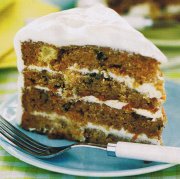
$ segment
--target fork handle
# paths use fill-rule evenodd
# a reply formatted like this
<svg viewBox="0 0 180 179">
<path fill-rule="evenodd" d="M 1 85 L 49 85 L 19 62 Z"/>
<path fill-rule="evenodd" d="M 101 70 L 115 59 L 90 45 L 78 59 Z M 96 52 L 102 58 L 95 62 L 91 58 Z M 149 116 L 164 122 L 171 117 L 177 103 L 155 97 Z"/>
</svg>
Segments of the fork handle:
<svg viewBox="0 0 180 179">
<path fill-rule="evenodd" d="M 157 145 L 142 144 L 126 142 L 118 142 L 117 144 L 113 144 L 109 143 L 107 147 L 107 149 L 108 155 L 125 158 L 129 158 L 134 159 L 149 161 L 161 162 L 168 163 L 180 164 L 180 148 L 174 147 L 161 146 Z"/>
</svg>

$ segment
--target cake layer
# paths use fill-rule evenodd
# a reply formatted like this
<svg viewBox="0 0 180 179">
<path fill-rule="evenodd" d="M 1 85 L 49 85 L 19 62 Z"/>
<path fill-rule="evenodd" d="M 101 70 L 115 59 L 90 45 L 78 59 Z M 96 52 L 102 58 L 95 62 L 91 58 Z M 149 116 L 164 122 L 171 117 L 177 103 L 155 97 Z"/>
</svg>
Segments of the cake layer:
<svg viewBox="0 0 180 179">
<path fill-rule="evenodd" d="M 154 121 L 158 118 L 163 118 L 165 123 L 166 121 L 166 119 L 162 116 L 165 116 L 164 109 L 161 107 L 155 111 L 154 110 L 152 111 L 140 108 L 133 108 L 129 103 L 121 102 L 117 100 L 101 100 L 97 98 L 96 97 L 91 95 L 92 96 L 86 96 L 82 97 L 74 95 L 74 96 L 71 97 L 70 95 L 67 99 L 67 100 L 82 101 L 84 101 L 90 103 L 96 103 L 101 105 L 103 104 L 112 108 L 125 110 L 127 111 L 131 111 L 137 114 L 148 118 L 152 118 L 153 122 Z M 60 89 L 58 90 L 54 93 L 63 98 L 65 98 L 68 96 L 64 97 L 63 95 L 64 91 L 63 89 Z M 42 90 L 48 92 L 51 91 L 46 87 L 38 86 L 34 86 L 35 90 L 36 89 Z M 31 87 L 29 87 L 26 89 L 31 89 Z"/>
<path fill-rule="evenodd" d="M 51 138 L 62 138 L 84 142 L 88 142 L 102 144 L 106 144 L 110 142 L 116 143 L 116 142 L 120 141 L 139 142 L 151 144 L 161 144 L 161 137 L 159 136 L 155 136 L 150 138 L 148 137 L 144 134 L 137 135 L 129 132 L 123 129 L 119 130 L 107 127 L 106 125 L 97 125 L 90 122 L 86 123 L 79 123 L 64 116 L 62 116 L 52 113 L 49 114 L 41 112 L 35 112 L 30 114 L 26 112 L 23 115 L 23 119 L 21 125 L 24 129 L 41 133 L 46 134 Z"/>
<path fill-rule="evenodd" d="M 28 41 L 22 43 L 22 56 L 25 66 L 33 65 L 41 67 L 48 67 L 53 70 L 58 71 L 63 71 L 72 66 L 76 64 L 81 68 L 86 68 L 90 70 L 96 69 L 100 71 L 107 70 L 117 75 L 127 76 L 134 78 L 137 83 L 141 84 L 146 82 L 151 83 L 156 83 L 159 81 L 158 77 L 162 75 L 159 68 L 159 63 L 155 60 L 151 58 L 123 51 L 119 51 L 111 49 L 106 47 L 88 46 L 69 46 L 60 48 L 40 42 L 34 43 L 36 42 Z"/>
<path fill-rule="evenodd" d="M 75 65 L 73 66 L 68 67 L 68 69 L 62 72 L 60 70 L 59 72 L 52 70 L 48 67 L 40 67 L 32 65 L 29 66 L 24 69 L 25 73 L 27 71 L 36 71 L 40 73 L 47 71 L 53 75 L 58 74 L 68 73 L 71 75 L 74 71 L 74 73 L 77 72 L 81 74 L 82 75 L 89 75 L 89 76 L 93 75 L 102 76 L 106 79 L 110 79 L 114 81 L 120 83 L 122 83 L 127 86 L 126 87 L 136 91 L 148 98 L 155 98 L 160 99 L 161 103 L 162 102 L 165 100 L 166 96 L 164 91 L 164 87 L 163 82 L 164 84 L 164 78 L 160 76 L 157 76 L 158 80 L 156 83 L 145 83 L 139 84 L 135 79 L 130 77 L 126 75 L 117 75 L 108 69 L 101 71 L 97 69 L 90 70 L 86 68 L 79 68 L 77 64 L 73 64 Z"/>
<path fill-rule="evenodd" d="M 83 132 L 81 128 L 82 128 L 83 125 L 74 121 L 69 122 L 65 116 L 61 116 L 49 114 L 49 118 L 47 114 L 46 116 L 42 115 L 25 112 L 24 112 L 22 116 L 22 120 L 21 125 L 24 129 L 31 131 L 36 131 L 40 133 L 47 133 L 48 135 L 48 137 L 52 138 L 56 137 L 57 138 L 63 138 L 71 140 L 81 141 L 85 140 L 84 139 L 82 132 Z M 52 121 L 52 116 L 54 117 Z"/>
<path fill-rule="evenodd" d="M 51 73 L 46 70 L 42 70 L 41 72 L 34 70 L 28 71 L 30 70 L 25 70 L 23 71 L 24 83 L 25 87 L 33 86 L 37 85 L 40 86 L 45 87 L 53 91 L 57 91 L 57 90 L 62 88 L 66 88 L 65 83 L 64 75 L 60 73 L 54 73 L 56 74 Z"/>
<path fill-rule="evenodd" d="M 47 88 L 55 92 L 61 91 L 62 95 L 65 97 L 71 97 L 76 96 L 80 97 L 89 96 L 94 96 L 100 100 L 104 101 L 107 100 L 117 100 L 129 104 L 125 107 L 130 108 L 138 108 L 147 109 L 153 112 L 156 112 L 161 104 L 161 102 L 155 98 L 148 98 L 140 93 L 132 89 L 130 89 L 123 83 L 118 82 L 109 77 L 104 77 L 104 74 L 94 73 L 86 74 L 82 75 L 78 72 L 67 71 L 63 74 L 52 74 L 44 70 L 42 72 L 34 71 L 29 71 L 24 71 L 24 81 L 26 87 L 34 86 L 38 86 Z"/>
<path fill-rule="evenodd" d="M 19 60 L 21 60 L 21 42 L 31 40 L 35 42 L 41 41 L 50 44 L 52 44 L 58 47 L 73 45 L 81 46 L 88 45 L 92 45 L 104 47 L 110 47 L 117 50 L 130 52 L 142 55 L 148 57 L 153 58 L 160 62 L 165 62 L 168 60 L 155 45 L 144 37 L 141 33 L 132 28 L 127 22 L 114 11 L 102 5 L 98 5 L 90 8 L 75 8 L 68 10 L 55 13 L 45 16 L 36 20 L 26 26 L 17 33 L 15 39 L 15 47 L 17 54 Z M 19 69 L 21 68 L 19 65 Z"/>
<path fill-rule="evenodd" d="M 124 110 L 119 110 L 108 106 L 104 104 L 91 103 L 84 101 L 76 101 L 72 100 L 64 99 L 57 95 L 49 91 L 49 92 L 37 89 L 27 89 L 23 91 L 23 106 L 25 111 L 31 113 L 35 111 L 51 113 L 52 112 L 65 116 L 79 123 L 83 123 L 87 124 L 89 121 L 98 125 L 105 125 L 113 128 L 119 130 L 123 127 L 126 130 L 132 133 L 138 134 L 145 133 L 148 137 L 159 136 L 161 133 L 163 125 L 163 119 L 159 118 L 153 121 L 152 118 L 148 118 L 137 114 L 132 111 Z"/>
</svg>

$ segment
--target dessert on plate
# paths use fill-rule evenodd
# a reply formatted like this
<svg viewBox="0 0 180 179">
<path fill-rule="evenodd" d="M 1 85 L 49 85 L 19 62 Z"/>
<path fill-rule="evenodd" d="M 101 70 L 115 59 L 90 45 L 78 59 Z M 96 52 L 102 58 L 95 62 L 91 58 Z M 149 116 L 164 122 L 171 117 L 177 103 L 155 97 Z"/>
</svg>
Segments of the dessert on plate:
<svg viewBox="0 0 180 179">
<path fill-rule="evenodd" d="M 77 8 L 47 15 L 34 21 L 20 30 L 15 37 L 15 48 L 18 60 L 19 80 L 19 93 L 18 116 L 17 120 L 22 127 L 27 130 L 45 134 L 53 138 L 63 138 L 71 140 L 105 144 L 109 142 L 126 141 L 154 144 L 162 144 L 161 134 L 166 121 L 166 116 L 164 112 L 163 106 L 166 96 L 164 89 L 164 79 L 159 66 L 168 60 L 157 48 L 139 32 L 134 29 L 122 18 L 113 10 L 102 5 L 99 5 L 88 8 Z"/>
</svg>

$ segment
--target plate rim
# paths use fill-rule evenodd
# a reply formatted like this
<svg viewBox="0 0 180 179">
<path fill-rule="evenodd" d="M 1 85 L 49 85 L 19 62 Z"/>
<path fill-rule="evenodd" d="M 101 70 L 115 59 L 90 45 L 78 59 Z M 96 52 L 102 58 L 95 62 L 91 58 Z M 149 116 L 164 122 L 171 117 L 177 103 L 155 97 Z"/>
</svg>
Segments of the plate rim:
<svg viewBox="0 0 180 179">
<path fill-rule="evenodd" d="M 68 169 L 64 167 L 60 167 L 60 166 L 57 167 L 51 164 L 47 163 L 42 160 L 37 160 L 34 157 L 19 150 L 10 144 L 5 141 L 4 142 L 1 138 L 0 143 L 0 144 L 4 150 L 6 150 L 9 154 L 26 163 L 31 165 L 45 170 L 63 174 L 74 175 L 78 176 L 97 177 L 109 177 L 128 176 L 132 176 L 149 173 L 153 172 L 158 171 L 172 167 L 178 165 L 176 164 L 162 164 L 148 167 L 136 169 L 120 171 L 113 171 L 107 172 L 101 171 L 103 172 L 93 171 L 84 171 L 76 169 Z"/>
</svg>

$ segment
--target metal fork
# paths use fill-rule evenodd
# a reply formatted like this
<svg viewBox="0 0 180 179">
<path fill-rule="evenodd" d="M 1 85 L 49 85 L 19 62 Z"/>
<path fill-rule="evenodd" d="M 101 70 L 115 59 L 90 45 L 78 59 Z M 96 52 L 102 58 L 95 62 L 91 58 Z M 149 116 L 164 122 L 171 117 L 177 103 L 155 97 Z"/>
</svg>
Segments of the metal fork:
<svg viewBox="0 0 180 179">
<path fill-rule="evenodd" d="M 16 147 L 17 147 L 27 153 L 38 158 L 51 158 L 63 153 L 64 152 L 70 149 L 77 147 L 87 147 L 99 149 L 104 150 L 106 150 L 108 155 L 110 156 L 114 156 L 128 158 L 143 160 L 150 161 L 155 161 L 169 163 L 173 163 L 180 164 L 180 148 L 172 147 L 159 146 L 146 144 L 140 144 L 128 142 L 119 142 L 116 144 L 108 143 L 106 147 L 106 145 L 102 145 L 89 143 L 77 143 L 69 145 L 58 147 L 47 146 L 36 141 L 26 135 L 11 124 L 5 119 L 0 115 L 0 134 L 9 142 Z"/>
<path fill-rule="evenodd" d="M 5 119 L 0 115 L 0 133 L 12 144 L 19 147 L 22 150 L 36 157 L 41 158 L 51 158 L 56 156 L 62 153 L 67 150 L 77 147 L 91 147 L 103 150 L 106 150 L 106 146 L 105 145 L 101 145 L 88 143 L 77 143 L 69 145 L 58 147 L 56 147 L 48 146 L 38 142 L 31 138 L 26 135 L 11 124 Z"/>
</svg>

